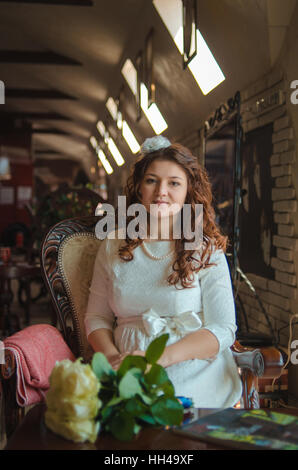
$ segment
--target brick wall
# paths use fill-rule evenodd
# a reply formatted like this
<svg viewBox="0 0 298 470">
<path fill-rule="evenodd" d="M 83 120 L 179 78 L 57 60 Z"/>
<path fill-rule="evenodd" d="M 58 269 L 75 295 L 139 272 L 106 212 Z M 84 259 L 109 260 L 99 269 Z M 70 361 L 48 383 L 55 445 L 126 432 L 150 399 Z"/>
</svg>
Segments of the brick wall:
<svg viewBox="0 0 298 470">
<path fill-rule="evenodd" d="M 273 132 L 272 137 L 273 153 L 270 159 L 271 173 L 274 183 L 271 196 L 276 233 L 273 233 L 272 242 L 276 249 L 276 256 L 271 258 L 271 266 L 274 270 L 274 280 L 267 279 L 253 274 L 245 273 L 254 286 L 271 321 L 275 331 L 281 330 L 279 336 L 281 346 L 287 346 L 288 340 L 288 326 L 291 314 L 296 313 L 297 284 L 295 260 L 295 254 L 298 250 L 298 240 L 295 235 L 294 219 L 297 208 L 296 184 L 293 165 L 296 161 L 296 149 L 294 132 L 286 104 L 285 80 L 280 69 L 264 77 L 241 93 L 241 110 L 244 133 L 273 122 Z M 241 283 L 239 290 L 239 294 L 247 312 L 251 329 L 260 332 L 270 334 L 269 328 L 266 319 L 249 288 Z M 273 95 L 277 96 L 278 92 L 280 99 L 273 105 L 266 107 L 260 112 L 256 114 L 256 103 Z"/>
<path fill-rule="evenodd" d="M 295 258 L 298 251 L 298 240 L 295 231 L 294 217 L 296 216 L 297 200 L 295 173 L 293 166 L 296 162 L 296 147 L 294 132 L 286 104 L 285 80 L 280 70 L 273 72 L 262 78 L 246 89 L 241 91 L 241 113 L 243 130 L 243 134 L 273 122 L 273 133 L 272 137 L 273 153 L 270 159 L 271 175 L 274 180 L 274 185 L 271 196 L 276 230 L 272 237 L 272 242 L 276 249 L 276 255 L 270 259 L 271 266 L 274 270 L 274 281 L 249 272 L 245 274 L 254 287 L 269 318 L 275 332 L 279 332 L 280 345 L 286 347 L 288 342 L 288 326 L 291 314 L 298 312 L 296 305 L 297 300 L 297 280 Z M 239 281 L 235 287 L 235 291 L 241 299 L 247 315 L 250 330 L 270 335 L 269 325 L 256 297 L 244 281 Z M 194 131 L 194 129 L 180 136 L 177 140 L 191 149 L 203 163 L 203 126 L 201 122 Z M 262 107 L 263 99 L 268 102 L 273 95 L 277 99 L 268 105 Z"/>
</svg>

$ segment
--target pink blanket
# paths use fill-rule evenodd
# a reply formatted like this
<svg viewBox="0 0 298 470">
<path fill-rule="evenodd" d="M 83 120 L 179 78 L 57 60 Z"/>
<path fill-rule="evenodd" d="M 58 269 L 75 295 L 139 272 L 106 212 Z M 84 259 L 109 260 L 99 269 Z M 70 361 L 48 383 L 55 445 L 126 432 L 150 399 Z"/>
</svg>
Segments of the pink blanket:
<svg viewBox="0 0 298 470">
<path fill-rule="evenodd" d="M 61 333 L 54 327 L 48 324 L 39 324 L 30 326 L 3 340 L 4 348 L 13 352 L 16 361 L 17 373 L 17 383 L 16 400 L 19 406 L 23 407 L 41 402 L 45 400 L 45 394 L 49 387 L 49 377 L 56 362 L 67 358 L 74 361 L 75 357 L 64 340 Z"/>
</svg>

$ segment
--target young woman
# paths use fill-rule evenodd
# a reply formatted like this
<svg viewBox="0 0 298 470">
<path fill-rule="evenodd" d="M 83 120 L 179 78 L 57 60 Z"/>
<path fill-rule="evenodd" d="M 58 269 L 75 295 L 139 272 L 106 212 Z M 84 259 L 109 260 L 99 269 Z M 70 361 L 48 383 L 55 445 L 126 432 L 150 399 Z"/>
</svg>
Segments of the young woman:
<svg viewBox="0 0 298 470">
<path fill-rule="evenodd" d="M 126 186 L 127 206 L 136 203 L 144 205 L 148 217 L 144 237 L 132 238 L 119 229 L 115 238 L 109 236 L 102 241 L 96 258 L 85 320 L 86 331 L 89 342 L 95 351 L 102 351 L 116 370 L 127 354 L 143 355 L 151 341 L 165 332 L 169 333 L 169 339 L 159 363 L 165 368 L 175 388 L 176 395 L 193 398 L 194 406 L 215 408 L 234 406 L 241 398 L 242 387 L 236 364 L 230 349 L 235 339 L 235 309 L 229 269 L 225 254 L 227 241 L 215 223 L 211 189 L 206 172 L 188 149 L 179 144 L 171 144 L 165 137 L 156 137 L 146 140 L 142 147 L 141 155 L 135 164 Z M 185 231 L 180 229 L 180 238 L 173 236 L 187 205 L 191 210 L 191 228 L 194 229 L 196 216 L 195 207 L 199 204 L 203 205 L 203 243 L 196 249 L 186 249 Z M 168 228 L 168 237 L 164 236 L 164 221 Z M 133 218 L 127 219 L 127 226 Z"/>
</svg>

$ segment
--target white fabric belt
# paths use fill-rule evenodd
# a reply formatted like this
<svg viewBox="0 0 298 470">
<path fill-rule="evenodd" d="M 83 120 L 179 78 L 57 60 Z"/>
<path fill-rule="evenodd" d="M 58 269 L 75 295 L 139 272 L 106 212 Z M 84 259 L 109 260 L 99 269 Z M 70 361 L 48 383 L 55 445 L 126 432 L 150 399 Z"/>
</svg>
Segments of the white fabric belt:
<svg viewBox="0 0 298 470">
<path fill-rule="evenodd" d="M 188 311 L 172 316 L 161 316 L 152 309 L 149 310 L 140 315 L 125 317 L 117 317 L 117 325 L 120 326 L 132 324 L 136 326 L 141 322 L 148 336 L 155 336 L 167 333 L 178 335 L 183 335 L 196 330 L 202 326 L 202 323 L 197 314 L 192 311 Z"/>
</svg>

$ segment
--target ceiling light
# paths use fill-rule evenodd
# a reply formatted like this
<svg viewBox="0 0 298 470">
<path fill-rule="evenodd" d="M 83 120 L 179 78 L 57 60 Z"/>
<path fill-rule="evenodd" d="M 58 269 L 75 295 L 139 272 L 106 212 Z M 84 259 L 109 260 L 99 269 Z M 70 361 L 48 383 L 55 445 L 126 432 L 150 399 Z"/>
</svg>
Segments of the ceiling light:
<svg viewBox="0 0 298 470">
<path fill-rule="evenodd" d="M 108 175 L 112 173 L 113 173 L 113 169 L 110 164 L 108 160 L 107 159 L 106 155 L 104 153 L 100 148 L 97 152 L 98 157 L 103 166 L 105 170 Z"/>
<path fill-rule="evenodd" d="M 121 112 L 118 112 L 117 117 L 117 126 L 120 131 L 122 128 L 123 123 L 122 114 Z"/>
<path fill-rule="evenodd" d="M 127 59 L 121 71 L 129 86 L 131 90 L 136 97 L 137 94 L 137 72 L 133 64 L 130 59 Z"/>
<path fill-rule="evenodd" d="M 107 101 L 106 106 L 109 111 L 111 115 L 114 120 L 118 120 L 117 119 L 118 108 L 117 105 L 112 97 L 110 97 Z"/>
<path fill-rule="evenodd" d="M 123 121 L 122 130 L 122 134 L 127 143 L 131 150 L 134 154 L 140 151 L 140 146 L 135 137 L 133 133 L 128 125 L 126 121 Z"/>
<path fill-rule="evenodd" d="M 91 136 L 90 139 L 89 138 L 91 144 L 94 149 L 96 149 L 98 147 L 98 143 L 95 137 L 93 136 Z"/>
<path fill-rule="evenodd" d="M 199 30 L 197 30 L 197 54 L 188 66 L 199 86 L 203 94 L 206 95 L 212 90 L 225 80 L 225 77 Z"/>
<path fill-rule="evenodd" d="M 208 94 L 213 89 L 225 80 L 225 77 L 199 30 L 197 28 L 197 54 L 190 62 L 188 66 L 195 79 L 204 95 Z M 154 5 L 166 26 L 176 45 L 182 56 L 183 53 L 183 16 L 181 0 L 153 0 Z"/>
<path fill-rule="evenodd" d="M 105 131 L 106 133 L 105 127 L 102 121 L 98 121 L 98 123 L 96 125 L 97 129 L 103 138 L 105 135 Z"/>
<path fill-rule="evenodd" d="M 146 86 L 141 82 L 141 107 L 144 113 L 156 134 L 162 133 L 168 126 L 162 115 L 159 110 L 156 104 L 152 103 L 148 109 L 148 90 Z M 135 68 L 130 59 L 127 59 L 122 69 L 122 73 L 127 82 L 135 96 L 137 95 L 137 72 Z"/>
<path fill-rule="evenodd" d="M 168 126 L 162 115 L 159 110 L 156 104 L 152 103 L 148 109 L 148 90 L 146 86 L 141 82 L 141 107 L 143 111 L 151 125 L 153 129 L 157 135 L 162 133 Z"/>
<path fill-rule="evenodd" d="M 107 140 L 107 144 L 108 148 L 112 155 L 118 166 L 122 166 L 125 162 L 115 143 L 111 137 L 110 136 Z"/>
<path fill-rule="evenodd" d="M 110 113 L 113 118 L 117 123 L 118 130 L 121 130 L 123 137 L 127 143 L 131 151 L 135 154 L 140 150 L 140 146 L 137 141 L 132 131 L 126 121 L 123 120 L 122 113 L 119 111 L 116 103 L 111 96 L 107 101 L 106 106 L 110 112 Z M 100 126 L 103 132 L 104 129 L 101 124 Z"/>
</svg>

